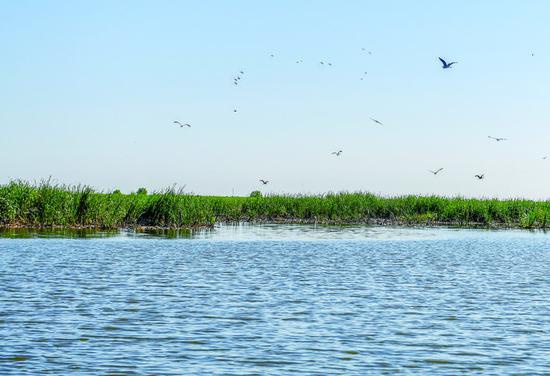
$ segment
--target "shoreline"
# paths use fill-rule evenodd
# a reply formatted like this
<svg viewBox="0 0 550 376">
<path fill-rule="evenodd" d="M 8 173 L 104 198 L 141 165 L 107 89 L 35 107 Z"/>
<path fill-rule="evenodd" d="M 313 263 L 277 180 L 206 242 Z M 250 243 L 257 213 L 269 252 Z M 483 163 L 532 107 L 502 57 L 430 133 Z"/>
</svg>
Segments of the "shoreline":
<svg viewBox="0 0 550 376">
<path fill-rule="evenodd" d="M 83 225 L 58 225 L 22 224 L 0 224 L 0 230 L 60 230 L 83 231 L 123 231 L 128 230 L 140 232 L 155 231 L 186 230 L 194 231 L 199 230 L 212 229 L 219 225 L 224 225 L 228 226 L 235 225 L 286 225 L 284 224 L 301 225 L 340 226 L 363 226 L 417 228 L 444 228 L 502 230 L 512 229 L 521 230 L 544 230 L 548 227 L 532 227 L 528 228 L 523 226 L 519 223 L 511 224 L 497 222 L 489 224 L 477 222 L 470 222 L 466 223 L 460 222 L 428 221 L 420 222 L 401 220 L 393 220 L 381 218 L 361 221 L 324 221 L 294 218 L 258 218 L 254 219 L 230 220 L 223 220 L 217 221 L 213 224 L 186 226 L 167 226 L 141 225 L 131 224 L 119 226 Z"/>
</svg>

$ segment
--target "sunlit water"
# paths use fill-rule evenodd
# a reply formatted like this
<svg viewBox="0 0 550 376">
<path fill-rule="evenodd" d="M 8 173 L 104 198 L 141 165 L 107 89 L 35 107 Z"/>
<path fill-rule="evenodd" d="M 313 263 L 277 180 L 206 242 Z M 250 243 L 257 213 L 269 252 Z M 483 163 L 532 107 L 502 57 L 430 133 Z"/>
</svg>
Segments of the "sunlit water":
<svg viewBox="0 0 550 376">
<path fill-rule="evenodd" d="M 540 232 L 394 228 L 287 226 L 224 226 L 208 231 L 155 234 L 3 231 L 0 241 L 0 375 L 88 374 L 150 375 L 215 374 L 231 375 L 338 374 L 431 374 L 452 375 L 468 373 L 550 375 L 550 236 Z"/>
</svg>

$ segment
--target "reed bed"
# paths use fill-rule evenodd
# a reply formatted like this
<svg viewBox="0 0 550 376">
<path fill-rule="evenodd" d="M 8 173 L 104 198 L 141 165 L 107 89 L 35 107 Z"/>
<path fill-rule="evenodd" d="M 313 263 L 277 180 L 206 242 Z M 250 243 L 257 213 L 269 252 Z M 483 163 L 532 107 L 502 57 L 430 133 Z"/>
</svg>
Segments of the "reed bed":
<svg viewBox="0 0 550 376">
<path fill-rule="evenodd" d="M 172 188 L 150 194 L 143 192 L 129 194 L 98 192 L 87 186 L 67 186 L 44 181 L 38 185 L 20 181 L 13 181 L 5 185 L 0 185 L 0 227 L 120 228 L 133 227 L 189 228 L 213 225 L 217 222 L 266 222 L 350 224 L 443 225 L 526 228 L 548 228 L 549 224 L 550 201 L 536 201 L 521 199 L 502 200 L 494 199 L 470 199 L 458 197 L 416 196 L 381 197 L 370 193 L 332 193 L 320 195 L 277 195 L 246 197 L 201 196 L 185 193 Z"/>
</svg>

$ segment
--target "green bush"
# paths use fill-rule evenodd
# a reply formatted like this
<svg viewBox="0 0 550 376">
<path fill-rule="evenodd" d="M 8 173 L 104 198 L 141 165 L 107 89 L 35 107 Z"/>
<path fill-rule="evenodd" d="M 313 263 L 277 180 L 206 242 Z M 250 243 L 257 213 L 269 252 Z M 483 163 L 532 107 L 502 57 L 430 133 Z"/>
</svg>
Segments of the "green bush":
<svg viewBox="0 0 550 376">
<path fill-rule="evenodd" d="M 259 198 L 257 197 L 262 197 L 262 195 L 261 191 L 256 190 L 251 192 L 249 197 L 254 197 Z"/>
</svg>

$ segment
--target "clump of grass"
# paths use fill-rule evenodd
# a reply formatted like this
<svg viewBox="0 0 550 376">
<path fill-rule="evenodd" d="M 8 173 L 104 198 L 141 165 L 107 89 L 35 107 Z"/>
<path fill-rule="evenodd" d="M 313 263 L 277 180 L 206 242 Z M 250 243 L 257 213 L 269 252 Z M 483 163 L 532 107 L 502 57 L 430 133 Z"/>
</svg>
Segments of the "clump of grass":
<svg viewBox="0 0 550 376">
<path fill-rule="evenodd" d="M 549 228 L 548 214 L 550 209 L 550 202 L 515 199 L 510 200 L 451 198 L 436 196 L 413 196 L 383 197 L 367 193 L 330 193 L 322 195 L 272 195 L 264 196 L 254 193 L 247 197 L 199 196 L 186 193 L 173 187 L 149 194 L 143 188 L 132 194 L 124 194 L 119 191 L 110 193 L 98 192 L 87 186 L 69 186 L 56 184 L 49 179 L 36 184 L 20 181 L 13 181 L 0 187 L 0 226 L 47 226 L 113 228 L 133 226 L 153 226 L 173 228 L 208 226 L 221 221 L 269 221 L 334 223 L 339 224 L 362 223 L 425 224 L 431 225 L 444 224 L 515 227 L 520 228 Z"/>
</svg>

